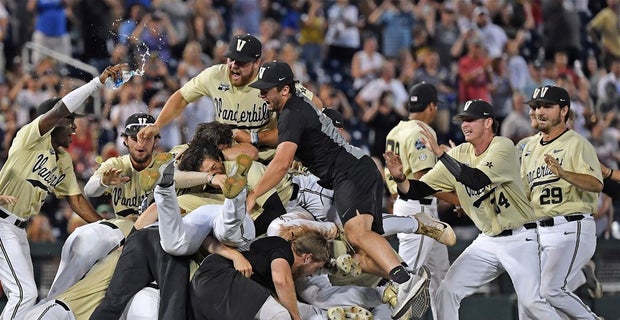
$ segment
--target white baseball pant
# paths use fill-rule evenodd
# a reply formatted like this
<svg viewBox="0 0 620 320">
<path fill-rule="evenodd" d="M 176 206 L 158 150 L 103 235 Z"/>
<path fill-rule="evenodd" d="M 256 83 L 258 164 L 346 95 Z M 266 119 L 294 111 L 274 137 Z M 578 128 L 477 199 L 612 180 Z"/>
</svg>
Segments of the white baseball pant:
<svg viewBox="0 0 620 320">
<path fill-rule="evenodd" d="M 431 280 L 429 290 L 432 313 L 436 319 L 437 312 L 435 294 L 441 282 L 444 278 L 450 266 L 448 254 L 447 246 L 438 242 L 431 238 L 421 235 L 409 232 L 405 233 L 398 233 L 399 247 L 398 252 L 401 257 L 411 268 L 416 269 L 425 264 L 431 270 Z M 406 201 L 399 198 L 395 201 L 393 211 L 395 216 L 412 217 L 415 213 L 424 212 L 438 219 L 437 205 L 437 201 L 434 197 L 431 204 L 427 205 L 422 205 L 418 200 L 410 200 Z"/>
<path fill-rule="evenodd" d="M 49 291 L 46 300 L 51 300 L 72 286 L 84 276 L 96 262 L 107 255 L 124 241 L 124 234 L 120 229 L 112 227 L 108 221 L 101 221 L 100 222 L 92 223 L 76 228 L 69 236 L 63 245 L 61 255 L 61 259 L 57 273 Z"/>
<path fill-rule="evenodd" d="M 59 300 L 51 299 L 53 300 L 42 301 L 28 311 L 24 319 L 51 320 L 76 320 L 75 316 L 69 307 L 63 302 Z"/>
<path fill-rule="evenodd" d="M 591 215 L 587 215 L 583 220 L 569 222 L 562 216 L 554 217 L 554 226 L 539 226 L 541 253 L 541 275 L 540 294 L 553 306 L 573 319 L 599 319 L 575 294 L 567 284 L 572 282 L 579 277 L 583 267 L 592 257 L 596 248 L 596 242 L 595 223 Z"/>
<path fill-rule="evenodd" d="M 35 303 L 38 295 L 37 287 L 35 282 L 32 261 L 30 255 L 30 250 L 25 229 L 19 228 L 5 219 L 0 219 L 0 280 L 8 300 L 0 316 L 1 320 L 19 319 L 24 315 L 28 308 L 32 307 Z"/>
<path fill-rule="evenodd" d="M 560 320 L 559 314 L 539 295 L 540 281 L 537 234 L 536 229 L 527 229 L 521 227 L 514 230 L 511 236 L 492 237 L 481 234 L 466 248 L 450 267 L 436 294 L 436 307 L 438 311 L 436 319 L 441 320 L 452 320 L 459 319 L 458 310 L 462 299 L 474 293 L 477 288 L 491 281 L 505 271 L 510 275 L 520 304 L 524 307 L 524 311 L 533 319 L 548 320 Z"/>
<path fill-rule="evenodd" d="M 160 298 L 159 291 L 158 289 L 150 287 L 145 287 L 137 293 L 134 296 L 128 303 L 120 319 L 118 320 L 149 320 L 158 319 L 158 314 Z"/>
<path fill-rule="evenodd" d="M 323 187 L 318 184 L 318 178 L 311 174 L 306 175 L 292 175 L 292 182 L 299 186 L 297 197 L 289 201 L 286 207 L 286 212 L 291 212 L 298 211 L 294 208 L 299 207 L 303 208 L 309 212 L 314 216 L 313 220 L 322 221 L 326 221 L 328 212 L 334 201 L 333 190 L 323 188 Z"/>
<path fill-rule="evenodd" d="M 295 281 L 295 286 L 296 292 L 299 298 L 308 303 L 315 306 L 326 310 L 332 307 L 343 306 L 350 306 L 357 305 L 365 308 L 370 309 L 383 304 L 381 295 L 376 288 L 359 286 L 333 286 L 330 281 L 327 273 L 321 273 L 306 277 L 300 278 Z"/>
<path fill-rule="evenodd" d="M 290 314 L 287 309 L 271 296 L 270 295 L 253 319 L 258 320 L 290 320 L 291 318 Z M 305 320 L 323 320 L 327 318 L 326 312 L 314 306 L 298 302 L 298 308 L 301 318 Z"/>
<path fill-rule="evenodd" d="M 181 217 L 175 190 L 173 186 L 166 188 L 155 186 L 154 197 L 158 212 L 160 240 L 162 248 L 168 253 L 175 255 L 189 255 L 197 252 L 207 235 L 211 233 L 221 242 L 242 249 L 247 249 L 251 240 L 255 238 L 255 231 L 254 224 L 251 218 L 246 212 L 245 208 L 246 190 L 242 191 L 235 199 L 225 199 L 224 205 L 204 205 L 189 213 L 185 217 Z"/>
</svg>

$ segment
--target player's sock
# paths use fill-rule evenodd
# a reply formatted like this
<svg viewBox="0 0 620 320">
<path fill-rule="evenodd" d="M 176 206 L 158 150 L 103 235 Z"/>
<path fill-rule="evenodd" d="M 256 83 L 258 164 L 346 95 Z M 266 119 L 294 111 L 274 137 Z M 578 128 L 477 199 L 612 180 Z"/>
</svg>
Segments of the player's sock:
<svg viewBox="0 0 620 320">
<path fill-rule="evenodd" d="M 404 266 L 400 265 L 391 270 L 389 273 L 390 279 L 395 282 L 399 284 L 401 284 L 409 280 L 410 276 Z"/>
</svg>

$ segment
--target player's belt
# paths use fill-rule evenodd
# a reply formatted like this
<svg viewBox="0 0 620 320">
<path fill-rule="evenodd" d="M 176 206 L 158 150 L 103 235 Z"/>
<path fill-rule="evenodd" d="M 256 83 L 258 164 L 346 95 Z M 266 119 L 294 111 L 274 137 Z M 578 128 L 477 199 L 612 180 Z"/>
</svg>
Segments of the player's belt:
<svg viewBox="0 0 620 320">
<path fill-rule="evenodd" d="M 588 215 L 580 214 L 576 214 L 574 215 L 562 216 L 558 216 L 542 220 L 539 221 L 540 226 L 543 227 L 550 227 L 555 225 L 562 224 L 568 222 L 578 221 L 583 219 L 587 216 L 590 216 Z"/>
<path fill-rule="evenodd" d="M 493 237 L 499 237 L 512 236 L 515 230 L 519 231 L 518 230 L 519 228 L 515 229 L 516 230 L 511 229 L 505 230 L 498 234 Z M 527 223 L 523 225 L 523 229 L 524 228 L 527 230 L 531 229 L 535 229 L 537 226 L 538 225 L 534 222 L 530 222 L 532 223 Z"/>
<path fill-rule="evenodd" d="M 28 220 L 21 220 L 12 214 L 6 211 L 4 208 L 0 207 L 0 218 L 4 219 L 21 229 L 25 229 L 28 223 Z"/>
<path fill-rule="evenodd" d="M 289 201 L 291 201 L 297 199 L 300 188 L 300 186 L 298 184 L 294 183 L 292 183 L 293 190 Z"/>
<path fill-rule="evenodd" d="M 71 310 L 63 301 L 59 300 L 56 299 L 55 302 L 57 304 L 64 308 L 67 311 L 71 311 Z"/>
</svg>

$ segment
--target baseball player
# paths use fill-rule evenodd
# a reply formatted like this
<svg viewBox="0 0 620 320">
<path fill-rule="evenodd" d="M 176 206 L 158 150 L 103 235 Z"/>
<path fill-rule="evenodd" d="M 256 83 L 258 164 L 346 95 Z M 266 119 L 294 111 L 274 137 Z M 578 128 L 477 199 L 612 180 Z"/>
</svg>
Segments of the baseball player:
<svg viewBox="0 0 620 320">
<path fill-rule="evenodd" d="M 432 84 L 421 83 L 412 87 L 409 93 L 410 97 L 408 104 L 409 116 L 409 121 L 402 121 L 388 133 L 386 141 L 386 151 L 391 151 L 403 159 L 403 172 L 408 179 L 418 179 L 426 172 L 431 169 L 437 161 L 436 156 L 421 142 L 425 139 L 421 129 L 423 125 L 436 138 L 435 132 L 429 125 L 433 120 L 437 111 L 438 98 L 436 89 Z M 416 269 L 422 265 L 427 265 L 431 272 L 431 283 L 430 287 L 431 307 L 434 315 L 438 314 L 435 304 L 434 294 L 449 267 L 448 251 L 446 245 L 436 241 L 429 241 L 421 235 L 408 233 L 398 233 L 399 246 L 398 253 L 409 266 Z M 437 205 L 437 200 L 434 196 L 419 200 L 397 198 L 394 204 L 394 215 L 410 216 L 416 213 L 423 212 L 438 220 Z M 391 193 L 397 196 L 397 186 L 386 168 L 386 183 Z M 438 194 L 458 206 L 458 200 L 454 194 L 443 194 Z"/>
<path fill-rule="evenodd" d="M 386 240 L 382 236 L 381 204 L 383 185 L 381 175 L 372 159 L 350 146 L 336 130 L 328 117 L 322 114 L 312 105 L 296 95 L 292 70 L 289 65 L 283 62 L 274 61 L 263 64 L 259 71 L 258 80 L 250 85 L 260 90 L 260 95 L 267 104 L 268 108 L 278 114 L 278 145 L 275 155 L 261 179 L 247 197 L 247 207 L 250 211 L 255 205 L 256 199 L 275 186 L 286 174 L 295 156 L 315 175 L 324 182 L 333 186 L 335 203 L 348 239 L 359 254 L 368 256 L 362 262 L 362 270 L 390 279 L 398 284 L 398 301 L 392 316 L 398 318 L 407 311 L 413 299 L 419 294 L 426 284 L 426 279 L 409 273 L 400 263 L 399 259 Z M 436 233 L 444 233 L 444 227 L 433 224 L 420 229 L 431 230 Z"/>
<path fill-rule="evenodd" d="M 479 287 L 506 271 L 512 279 L 520 303 L 527 316 L 536 319 L 560 319 L 558 314 L 539 294 L 540 277 L 537 272 L 539 264 L 535 217 L 532 209 L 529 205 L 522 185 L 519 180 L 518 165 L 513 144 L 509 139 L 495 135 L 498 124 L 493 116 L 493 106 L 482 100 L 470 100 L 465 103 L 464 111 L 453 118 L 462 122 L 461 126 L 466 142 L 446 152 L 437 143 L 431 132 L 422 126 L 425 146 L 441 160 L 418 180 L 408 180 L 404 174 L 400 158 L 390 151 L 385 154 L 386 166 L 398 184 L 399 196 L 408 199 L 421 199 L 434 193 L 455 191 L 462 207 L 482 233 L 466 248 L 449 269 L 436 294 L 437 319 L 455 320 L 459 318 L 458 310 L 462 299 L 471 294 Z"/>
<path fill-rule="evenodd" d="M 293 282 L 295 278 L 309 276 L 323 266 L 329 258 L 326 239 L 317 234 L 309 233 L 290 242 L 278 237 L 264 237 L 253 242 L 249 251 L 241 253 L 231 250 L 227 253 L 213 254 L 206 257 L 193 277 L 190 288 L 190 296 L 192 312 L 195 319 L 220 319 L 224 320 L 249 319 L 276 319 L 285 318 L 298 320 L 303 319 L 325 319 L 324 315 L 318 308 L 308 305 L 299 306 Z M 248 279 L 246 274 L 239 273 L 235 267 L 233 257 L 242 254 L 251 266 L 251 275 Z"/>
<path fill-rule="evenodd" d="M 260 160 L 268 160 L 272 158 L 277 141 L 276 116 L 269 111 L 266 104 L 258 96 L 259 91 L 247 85 L 256 80 L 261 62 L 262 45 L 258 39 L 250 34 L 233 36 L 228 49 L 224 54 L 227 58 L 227 64 L 219 64 L 208 68 L 192 79 L 171 95 L 158 117 L 155 125 L 145 129 L 139 135 L 140 139 L 154 136 L 173 119 L 180 115 L 188 104 L 203 96 L 208 96 L 213 100 L 216 110 L 216 121 L 230 125 L 234 129 L 234 137 L 237 142 L 247 142 L 257 146 L 262 146 L 259 156 Z M 321 101 L 305 88 L 299 85 L 299 92 L 313 101 L 317 107 L 322 107 Z"/>
<path fill-rule="evenodd" d="M 572 318 L 579 319 L 600 319 L 575 295 L 565 285 L 579 274 L 582 268 L 591 258 L 596 248 L 595 224 L 591 214 L 597 210 L 598 194 L 603 188 L 601 169 L 593 146 L 583 137 L 567 127 L 566 121 L 570 108 L 570 98 L 567 91 L 563 88 L 551 85 L 537 88 L 528 104 L 535 110 L 538 129 L 542 134 L 532 140 L 525 146 L 522 157 L 521 174 L 537 218 L 539 219 L 539 235 L 541 251 L 541 280 L 540 293 L 554 307 Z"/>
<path fill-rule="evenodd" d="M 25 228 L 30 217 L 38 213 L 44 200 L 49 193 L 53 193 L 58 197 L 66 197 L 71 208 L 87 222 L 93 222 L 101 219 L 87 199 L 83 196 L 76 179 L 71 158 L 66 150 L 72 141 L 71 137 L 75 130 L 75 112 L 87 98 L 102 87 L 108 77 L 117 77 L 124 65 L 114 65 L 106 68 L 99 77 L 74 90 L 61 99 L 57 98 L 48 99 L 37 107 L 37 117 L 18 131 L 9 151 L 8 159 L 0 172 L 0 194 L 13 197 L 17 200 L 0 205 L 0 278 L 8 301 L 0 316 L 3 320 L 21 318 L 24 311 L 35 303 L 37 296 L 37 288 L 34 280 L 33 269 Z"/>
<path fill-rule="evenodd" d="M 63 246 L 60 265 L 47 297 L 49 300 L 64 291 L 81 279 L 96 261 L 102 258 L 125 241 L 126 233 L 121 232 L 120 225 L 130 229 L 139 213 L 139 209 L 144 199 L 152 192 L 151 175 L 158 175 L 157 168 L 173 156 L 168 153 L 156 153 L 155 151 L 159 137 L 148 140 L 143 143 L 136 140 L 136 135 L 141 127 L 154 123 L 155 119 L 151 115 L 144 113 L 136 113 L 127 118 L 125 124 L 125 132 L 121 133 L 129 154 L 111 158 L 102 163 L 87 183 L 84 189 L 86 196 L 97 197 L 107 193 L 111 195 L 113 208 L 117 218 L 95 224 L 88 224 L 78 228 L 68 237 Z"/>
</svg>

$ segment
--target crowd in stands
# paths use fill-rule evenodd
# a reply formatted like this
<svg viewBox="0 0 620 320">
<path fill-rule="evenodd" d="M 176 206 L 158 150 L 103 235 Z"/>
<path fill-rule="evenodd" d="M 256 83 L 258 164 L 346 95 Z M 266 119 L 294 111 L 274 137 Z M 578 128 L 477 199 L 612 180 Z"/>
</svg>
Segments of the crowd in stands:
<svg viewBox="0 0 620 320">
<path fill-rule="evenodd" d="M 133 69 L 145 72 L 117 90 L 107 89 L 102 93 L 102 107 L 87 105 L 88 117 L 76 119 L 78 128 L 70 149 L 78 177 L 84 183 L 103 159 L 127 152 L 118 136 L 126 118 L 135 112 L 148 112 L 156 117 L 171 93 L 208 66 L 226 61 L 223 55 L 232 34 L 251 33 L 263 43 L 263 62 L 275 59 L 286 61 L 293 69 L 296 79 L 319 96 L 324 104 L 342 112 L 352 144 L 360 147 L 381 162 L 387 132 L 406 116 L 407 90 L 422 81 L 433 84 L 439 89 L 439 112 L 434 125 L 440 143 L 463 142 L 459 127 L 450 121 L 468 99 L 483 99 L 491 102 L 501 123 L 500 134 L 516 141 L 533 134 L 524 102 L 530 100 L 534 88 L 554 83 L 567 89 L 571 97 L 571 108 L 575 113 L 574 129 L 592 142 L 602 163 L 616 171 L 620 158 L 618 112 L 620 108 L 620 0 L 308 0 L 0 0 L 0 39 L 3 45 L 0 57 L 0 159 L 4 161 L 16 131 L 34 116 L 34 107 L 52 96 L 62 96 L 89 78 L 68 66 L 34 51 L 29 58 L 35 63 L 29 69 L 21 54 L 24 43 L 31 41 L 80 60 L 101 70 L 107 65 L 125 62 Z M 188 106 L 184 115 L 162 130 L 160 147 L 168 149 L 189 140 L 197 123 L 214 120 L 214 105 L 207 97 Z M 62 241 L 67 235 L 67 223 L 72 214 L 61 201 L 50 198 L 43 211 L 44 217 L 31 224 L 34 237 L 43 241 Z M 601 228 L 600 235 L 611 236 L 614 201 L 602 193 L 599 216 L 609 219 Z M 98 200 L 100 213 L 106 213 L 105 200 Z"/>
</svg>

